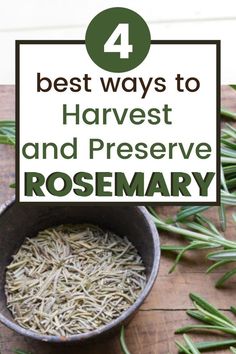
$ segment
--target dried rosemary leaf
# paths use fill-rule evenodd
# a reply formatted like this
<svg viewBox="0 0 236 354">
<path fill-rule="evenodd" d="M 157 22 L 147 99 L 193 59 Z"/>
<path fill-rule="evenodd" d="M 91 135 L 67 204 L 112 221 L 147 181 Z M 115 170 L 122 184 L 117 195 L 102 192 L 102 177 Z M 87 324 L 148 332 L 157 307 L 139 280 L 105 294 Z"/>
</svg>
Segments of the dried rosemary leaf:
<svg viewBox="0 0 236 354">
<path fill-rule="evenodd" d="M 27 238 L 7 268 L 5 289 L 8 307 L 16 321 L 23 327 L 47 335 L 58 335 L 67 336 L 91 331 L 105 325 L 118 317 L 135 302 L 146 283 L 145 267 L 140 256 L 135 248 L 126 237 L 122 238 L 110 232 L 105 232 L 99 228 L 92 225 L 63 225 L 42 231 L 35 238 Z"/>
</svg>

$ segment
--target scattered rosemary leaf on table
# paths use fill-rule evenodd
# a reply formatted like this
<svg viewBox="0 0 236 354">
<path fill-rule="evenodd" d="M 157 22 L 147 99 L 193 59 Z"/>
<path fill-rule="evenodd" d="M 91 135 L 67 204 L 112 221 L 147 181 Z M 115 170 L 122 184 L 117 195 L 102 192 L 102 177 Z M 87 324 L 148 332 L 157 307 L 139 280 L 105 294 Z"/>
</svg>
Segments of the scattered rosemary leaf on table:
<svg viewBox="0 0 236 354">
<path fill-rule="evenodd" d="M 127 347 L 125 340 L 125 330 L 124 326 L 121 327 L 120 338 L 120 345 L 122 350 L 124 354 L 131 354 Z"/>
<path fill-rule="evenodd" d="M 190 337 L 184 334 L 183 337 L 185 341 L 186 344 L 184 345 L 177 341 L 176 342 L 177 347 L 179 348 L 182 353 L 191 354 L 200 354 L 200 352 L 197 347 L 193 342 Z"/>
<path fill-rule="evenodd" d="M 234 341 L 233 339 L 231 340 L 212 341 L 196 342 L 194 342 L 195 347 L 201 352 L 204 352 L 217 349 L 223 349 L 228 348 L 233 345 L 236 345 L 236 338 Z M 180 349 L 179 352 L 180 353 L 184 353 L 184 351 Z"/>
</svg>

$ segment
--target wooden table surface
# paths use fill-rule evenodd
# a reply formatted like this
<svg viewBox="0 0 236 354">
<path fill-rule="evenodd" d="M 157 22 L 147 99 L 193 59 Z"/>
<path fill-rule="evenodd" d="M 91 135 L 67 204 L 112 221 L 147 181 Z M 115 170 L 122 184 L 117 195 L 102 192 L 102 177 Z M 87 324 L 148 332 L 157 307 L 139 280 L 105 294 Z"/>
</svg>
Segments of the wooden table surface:
<svg viewBox="0 0 236 354">
<path fill-rule="evenodd" d="M 162 254 L 160 271 L 155 285 L 144 305 L 127 328 L 126 332 L 127 344 L 132 354 L 172 354 L 177 352 L 174 341 L 182 337 L 174 335 L 175 329 L 194 321 L 186 316 L 186 309 L 193 307 L 188 296 L 190 291 L 195 292 L 205 297 L 227 313 L 230 305 L 236 305 L 235 293 L 236 287 L 235 279 L 228 282 L 224 289 L 218 290 L 214 288 L 214 283 L 221 273 L 222 269 L 210 275 L 204 274 L 208 263 L 204 258 L 204 253 L 200 252 L 196 254 L 189 252 L 173 274 L 167 274 L 173 262 L 173 257 Z M 91 354 L 121 354 L 118 337 L 116 337 L 103 343 L 84 348 L 73 346 L 69 348 L 53 347 L 47 344 L 29 340 L 17 334 L 0 324 L 0 354 L 12 354 L 16 348 L 32 352 L 34 354 L 58 354 L 62 353 Z M 9 146 L 0 146 L 0 203 L 5 201 L 15 193 L 8 187 L 14 180 L 14 149 Z M 14 119 L 14 86 L 0 86 L 0 119 Z M 222 105 L 227 108 L 236 111 L 236 94 L 227 87 L 222 87 Z M 228 208 L 228 216 L 227 238 L 236 239 L 235 227 L 230 217 L 234 208 Z M 162 207 L 157 210 L 161 215 L 169 215 L 174 212 L 174 207 Z M 217 339 L 222 337 L 217 336 L 195 335 L 191 336 L 195 340 Z M 171 241 L 171 237 L 161 233 L 161 242 Z M 217 222 L 217 213 L 216 208 L 211 210 L 209 214 Z M 225 353 L 230 351 L 220 351 Z"/>
</svg>

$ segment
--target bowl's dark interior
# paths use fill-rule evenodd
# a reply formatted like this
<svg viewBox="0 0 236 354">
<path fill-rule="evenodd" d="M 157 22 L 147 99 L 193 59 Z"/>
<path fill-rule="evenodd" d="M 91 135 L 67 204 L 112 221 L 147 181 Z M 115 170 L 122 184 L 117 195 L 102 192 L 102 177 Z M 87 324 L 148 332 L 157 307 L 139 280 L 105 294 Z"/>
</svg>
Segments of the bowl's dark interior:
<svg viewBox="0 0 236 354">
<path fill-rule="evenodd" d="M 26 237 L 34 237 L 39 231 L 49 227 L 67 223 L 79 224 L 82 223 L 90 223 L 99 226 L 104 229 L 110 230 L 120 236 L 127 236 L 129 240 L 133 243 L 139 252 L 142 258 L 146 268 L 147 277 L 149 278 L 152 270 L 155 259 L 155 250 L 153 230 L 144 214 L 143 208 L 128 206 L 37 206 L 17 204 L 13 203 L 0 217 L 0 313 L 11 321 L 12 319 L 11 315 L 6 306 L 6 299 L 4 291 L 5 277 L 5 266 L 10 263 L 12 255 L 16 253 Z"/>
</svg>

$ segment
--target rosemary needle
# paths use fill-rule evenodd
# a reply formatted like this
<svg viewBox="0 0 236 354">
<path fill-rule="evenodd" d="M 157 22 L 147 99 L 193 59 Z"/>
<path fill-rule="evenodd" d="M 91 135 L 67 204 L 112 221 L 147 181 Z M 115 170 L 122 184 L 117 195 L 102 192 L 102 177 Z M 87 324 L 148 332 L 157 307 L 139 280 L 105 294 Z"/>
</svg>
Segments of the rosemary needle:
<svg viewBox="0 0 236 354">
<path fill-rule="evenodd" d="M 186 345 L 186 346 L 183 345 L 177 341 L 176 342 L 177 347 L 181 350 L 182 353 L 191 354 L 200 354 L 200 352 L 189 336 L 188 336 L 184 334 L 183 337 L 185 341 Z"/>
<path fill-rule="evenodd" d="M 120 338 L 120 342 L 121 348 L 124 354 L 131 354 L 127 347 L 125 340 L 125 330 L 124 326 L 121 327 Z"/>
<path fill-rule="evenodd" d="M 231 112 L 223 108 L 221 108 L 221 114 L 223 117 L 231 119 L 236 120 L 236 113 Z"/>
<path fill-rule="evenodd" d="M 232 340 L 213 341 L 195 342 L 194 343 L 195 347 L 201 352 L 210 351 L 217 349 L 223 349 L 228 348 L 233 345 L 236 345 L 236 340 Z M 184 350 L 180 349 L 179 352 L 180 353 L 184 353 Z"/>
<path fill-rule="evenodd" d="M 203 331 L 211 332 L 216 330 L 221 333 L 226 333 L 231 335 L 236 336 L 236 323 L 229 318 L 229 317 L 225 315 L 215 307 L 208 302 L 197 294 L 190 294 L 190 297 L 193 302 L 195 309 L 193 310 L 188 310 L 187 313 L 189 316 L 198 320 L 204 324 L 193 324 L 177 329 L 175 333 L 179 334 L 194 331 L 200 331 L 205 330 Z"/>
<path fill-rule="evenodd" d="M 0 121 L 0 144 L 15 145 L 15 122 L 13 121 L 6 120 L 4 121 Z"/>
</svg>

